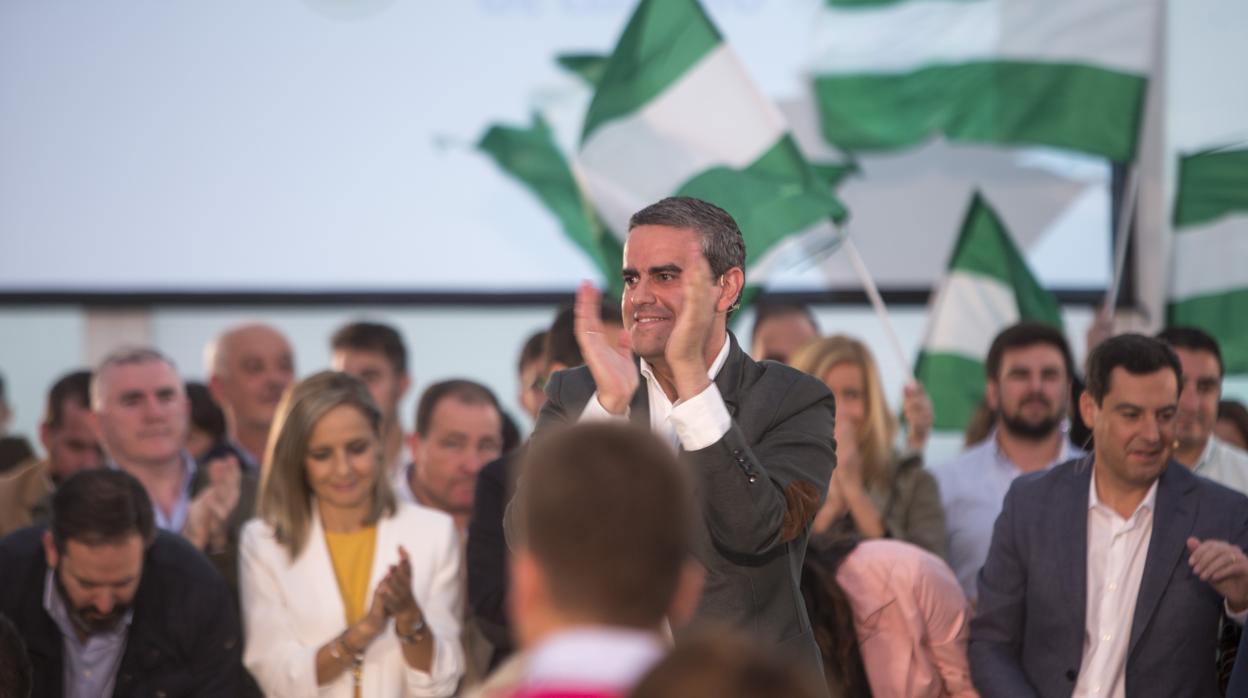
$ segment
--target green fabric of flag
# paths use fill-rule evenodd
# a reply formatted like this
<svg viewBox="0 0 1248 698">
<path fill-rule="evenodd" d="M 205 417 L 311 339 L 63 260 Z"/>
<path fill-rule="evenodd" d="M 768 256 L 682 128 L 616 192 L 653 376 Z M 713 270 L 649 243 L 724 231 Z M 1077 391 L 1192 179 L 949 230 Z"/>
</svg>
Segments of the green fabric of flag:
<svg viewBox="0 0 1248 698">
<path fill-rule="evenodd" d="M 916 364 L 915 376 L 923 383 L 932 399 L 935 413 L 935 428 L 941 430 L 963 430 L 982 398 L 985 384 L 984 361 L 992 341 L 1001 330 L 1022 320 L 1037 321 L 1061 328 L 1060 306 L 1053 295 L 1038 283 L 1001 219 L 984 198 L 978 192 L 972 199 L 948 266 L 948 272 L 933 295 L 928 333 Z"/>
<path fill-rule="evenodd" d="M 940 135 L 954 141 L 1027 145 L 1045 145 L 1098 155 L 1123 163 L 1133 160 L 1141 125 L 1148 75 L 1152 66 L 1159 11 L 1158 0 L 959 0 L 829 0 L 823 13 L 814 85 L 823 134 L 829 142 L 849 151 L 902 149 Z"/>
<path fill-rule="evenodd" d="M 1171 289 L 1166 321 L 1169 326 L 1187 325 L 1201 327 L 1219 342 L 1226 374 L 1248 374 L 1248 147 L 1237 146 L 1204 151 L 1181 157 L 1178 166 L 1178 186 L 1174 208 Z"/>
</svg>

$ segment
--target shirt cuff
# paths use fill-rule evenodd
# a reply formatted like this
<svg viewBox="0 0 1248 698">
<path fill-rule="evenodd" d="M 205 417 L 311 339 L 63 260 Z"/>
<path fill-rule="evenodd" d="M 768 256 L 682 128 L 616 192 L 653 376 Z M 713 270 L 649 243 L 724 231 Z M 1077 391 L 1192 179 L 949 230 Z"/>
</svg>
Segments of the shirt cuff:
<svg viewBox="0 0 1248 698">
<path fill-rule="evenodd" d="M 1228 618 L 1235 622 L 1238 625 L 1242 627 L 1248 619 L 1248 609 L 1245 610 L 1239 613 L 1233 613 L 1230 608 L 1229 603 L 1225 598 L 1224 600 L 1224 612 Z"/>
<path fill-rule="evenodd" d="M 627 419 L 631 408 L 627 408 L 624 415 L 616 415 L 609 412 L 599 401 L 596 390 L 591 396 L 577 421 L 585 422 L 598 421 L 623 420 Z"/>
<path fill-rule="evenodd" d="M 703 449 L 722 439 L 731 426 L 731 419 L 717 386 L 712 382 L 699 394 L 687 400 L 682 401 L 673 406 L 669 419 L 674 426 L 683 448 L 687 451 L 694 451 Z"/>
</svg>

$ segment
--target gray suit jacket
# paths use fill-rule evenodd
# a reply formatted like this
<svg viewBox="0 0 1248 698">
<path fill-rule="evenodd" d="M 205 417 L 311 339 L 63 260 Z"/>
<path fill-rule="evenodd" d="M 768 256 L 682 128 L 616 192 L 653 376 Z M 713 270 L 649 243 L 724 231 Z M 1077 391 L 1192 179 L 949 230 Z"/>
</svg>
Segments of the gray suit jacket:
<svg viewBox="0 0 1248 698">
<path fill-rule="evenodd" d="M 695 554 L 709 573 L 695 620 L 711 620 L 732 625 L 817 669 L 821 664 L 799 587 L 811 519 L 823 501 L 835 458 L 833 397 L 823 382 L 776 362 L 757 363 L 745 354 L 731 334 L 729 355 L 715 381 L 733 421 L 723 439 L 699 451 L 682 451 L 679 458 L 695 473 L 703 524 L 695 533 Z M 588 369 L 581 367 L 554 374 L 547 388 L 548 399 L 539 417 L 534 438 L 554 424 L 577 421 L 596 388 Z M 644 379 L 630 405 L 630 419 L 649 429 L 648 397 Z"/>
<path fill-rule="evenodd" d="M 1087 507 L 1093 455 L 1061 464 L 1048 472 L 1020 477 L 1012 484 L 995 525 L 990 552 L 979 577 L 979 605 L 971 627 L 969 655 L 974 685 L 984 697 L 1069 696 L 1073 691 L 1082 660 L 1087 599 Z M 1126 666 L 1126 696 L 1217 696 L 1214 659 L 1223 600 L 1213 588 L 1193 574 L 1187 560 L 1186 538 L 1217 539 L 1248 547 L 1248 498 L 1196 475 L 1172 460 L 1159 479 L 1151 536 L 1132 623 Z"/>
</svg>

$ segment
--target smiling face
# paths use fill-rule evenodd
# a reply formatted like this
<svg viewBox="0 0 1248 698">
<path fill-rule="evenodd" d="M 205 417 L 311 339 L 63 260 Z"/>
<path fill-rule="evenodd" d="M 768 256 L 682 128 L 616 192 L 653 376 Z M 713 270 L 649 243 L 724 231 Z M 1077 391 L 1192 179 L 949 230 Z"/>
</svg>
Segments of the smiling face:
<svg viewBox="0 0 1248 698">
<path fill-rule="evenodd" d="M 362 520 L 367 512 L 371 510 L 375 485 L 381 469 L 379 438 L 364 413 L 353 405 L 339 405 L 326 413 L 315 423 L 308 441 L 305 457 L 305 465 L 307 480 L 323 512 L 327 509 Z"/>
<path fill-rule="evenodd" d="M 1148 488 L 1162 473 L 1169 458 L 1174 437 L 1178 395 L 1178 385 L 1175 373 L 1167 368 L 1146 374 L 1132 374 L 1119 365 L 1109 375 L 1108 388 L 1100 405 L 1086 392 L 1080 397 L 1080 409 L 1085 422 L 1092 425 L 1095 445 L 1095 467 L 1117 485 L 1130 489 Z"/>
<path fill-rule="evenodd" d="M 625 289 L 622 300 L 622 311 L 625 330 L 629 333 L 634 351 L 649 362 L 661 361 L 675 322 L 684 305 L 684 291 L 681 280 L 681 272 L 693 265 L 691 246 L 698 241 L 698 233 L 692 229 L 661 226 L 639 226 L 630 231 L 624 250 L 624 267 L 622 273 Z"/>
</svg>

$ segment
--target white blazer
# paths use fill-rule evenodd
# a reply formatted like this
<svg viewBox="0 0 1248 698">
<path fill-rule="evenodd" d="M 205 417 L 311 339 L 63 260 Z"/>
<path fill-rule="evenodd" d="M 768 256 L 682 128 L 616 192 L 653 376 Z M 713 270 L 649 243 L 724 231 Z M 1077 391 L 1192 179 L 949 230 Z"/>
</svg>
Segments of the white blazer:
<svg viewBox="0 0 1248 698">
<path fill-rule="evenodd" d="M 317 507 L 313 503 L 311 528 L 305 548 L 293 563 L 267 523 L 255 518 L 242 529 L 239 558 L 239 584 L 246 639 L 244 663 L 267 696 L 299 698 L 310 696 L 352 697 L 352 672 L 346 671 L 328 685 L 317 687 L 315 673 L 316 650 L 346 630 L 345 611 L 334 573 Z M 400 502 L 395 516 L 379 520 L 369 588 L 369 600 L 391 565 L 399 560 L 397 546 L 403 545 L 411 560 L 413 592 L 436 643 L 431 673 L 419 672 L 406 664 L 392 624 L 365 650 L 361 694 L 365 698 L 387 698 L 393 696 L 451 696 L 463 671 L 459 613 L 460 607 L 459 546 L 452 519 L 441 512 Z"/>
</svg>

